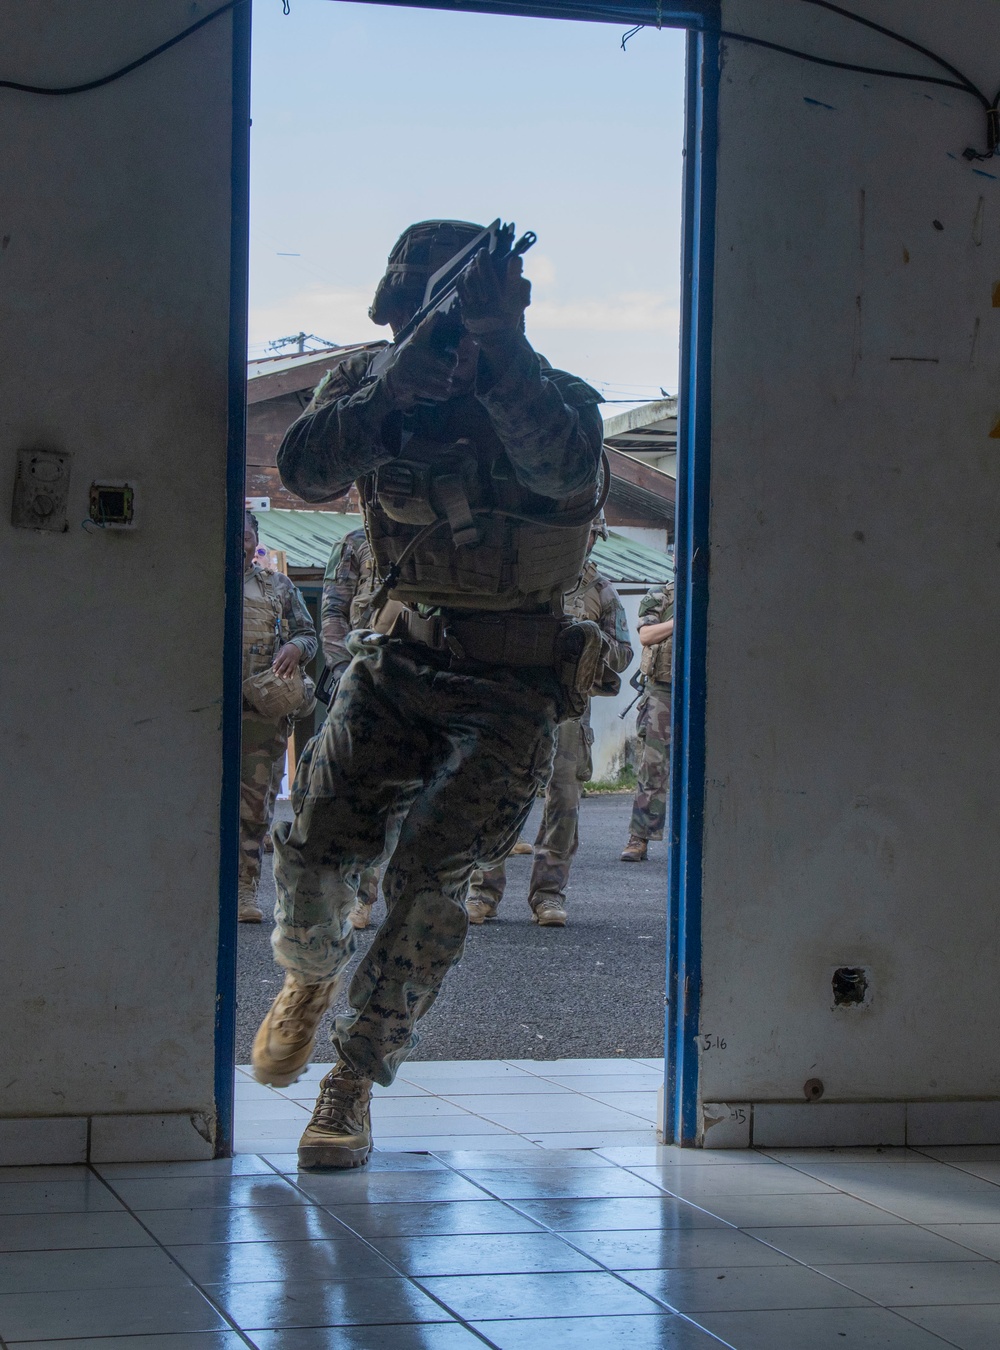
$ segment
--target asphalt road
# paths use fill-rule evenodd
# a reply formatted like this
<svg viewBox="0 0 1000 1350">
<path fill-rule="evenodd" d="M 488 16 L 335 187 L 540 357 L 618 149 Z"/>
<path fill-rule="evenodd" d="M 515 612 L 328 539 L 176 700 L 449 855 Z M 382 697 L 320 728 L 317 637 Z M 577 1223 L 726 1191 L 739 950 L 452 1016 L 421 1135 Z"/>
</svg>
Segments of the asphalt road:
<svg viewBox="0 0 1000 1350">
<path fill-rule="evenodd" d="M 419 1025 L 420 1041 L 412 1056 L 413 1060 L 593 1057 L 655 1057 L 663 1053 L 663 998 L 665 979 L 666 846 L 653 844 L 646 864 L 622 864 L 617 860 L 627 834 L 631 797 L 615 795 L 587 798 L 581 803 L 580 849 L 574 863 L 569 893 L 569 923 L 565 929 L 541 928 L 531 922 L 526 897 L 531 858 L 519 857 L 508 860 L 509 884 L 498 921 L 470 929 L 465 952 L 433 1007 Z M 254 1033 L 282 981 L 269 951 L 270 925 L 239 925 L 237 1062 L 247 1063 Z M 261 902 L 266 914 L 273 908 L 273 882 L 266 857 Z M 374 927 L 361 933 L 353 965 L 371 942 Z M 328 1030 L 321 1028 L 317 1059 L 328 1059 Z M 538 806 L 524 837 L 534 838 Z M 385 913 L 380 899 L 372 920 Z M 278 814 L 288 815 L 288 805 L 281 802 Z"/>
</svg>

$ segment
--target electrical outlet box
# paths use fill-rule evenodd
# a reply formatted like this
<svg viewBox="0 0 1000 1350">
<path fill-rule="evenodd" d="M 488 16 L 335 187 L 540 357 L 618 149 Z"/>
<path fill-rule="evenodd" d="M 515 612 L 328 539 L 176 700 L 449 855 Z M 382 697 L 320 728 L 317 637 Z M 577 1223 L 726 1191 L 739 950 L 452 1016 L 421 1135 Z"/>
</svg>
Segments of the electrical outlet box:
<svg viewBox="0 0 1000 1350">
<path fill-rule="evenodd" d="M 89 518 L 96 525 L 104 529 L 117 530 L 130 530 L 135 528 L 135 485 L 121 480 L 120 482 L 94 482 L 90 484 L 89 503 Z"/>
<path fill-rule="evenodd" d="M 67 513 L 71 455 L 60 450 L 18 450 L 11 519 L 15 527 L 59 532 L 68 530 Z"/>
<path fill-rule="evenodd" d="M 263 512 L 268 512 L 271 508 L 271 499 L 265 496 L 263 497 L 246 497 L 245 502 L 246 508 L 254 513 Z"/>
</svg>

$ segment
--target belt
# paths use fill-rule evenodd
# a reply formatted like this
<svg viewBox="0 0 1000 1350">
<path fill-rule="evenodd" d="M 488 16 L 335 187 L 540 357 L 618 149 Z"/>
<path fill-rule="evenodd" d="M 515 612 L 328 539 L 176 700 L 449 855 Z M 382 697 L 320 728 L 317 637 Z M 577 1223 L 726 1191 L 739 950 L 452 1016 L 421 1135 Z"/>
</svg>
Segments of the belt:
<svg viewBox="0 0 1000 1350">
<path fill-rule="evenodd" d="M 565 617 L 549 614 L 528 614 L 503 612 L 466 618 L 440 615 L 426 617 L 411 609 L 404 609 L 394 617 L 388 636 L 416 643 L 435 651 L 445 652 L 458 659 L 490 664 L 523 667 L 554 667 L 559 659 L 557 646 L 559 635 L 566 625 Z"/>
</svg>

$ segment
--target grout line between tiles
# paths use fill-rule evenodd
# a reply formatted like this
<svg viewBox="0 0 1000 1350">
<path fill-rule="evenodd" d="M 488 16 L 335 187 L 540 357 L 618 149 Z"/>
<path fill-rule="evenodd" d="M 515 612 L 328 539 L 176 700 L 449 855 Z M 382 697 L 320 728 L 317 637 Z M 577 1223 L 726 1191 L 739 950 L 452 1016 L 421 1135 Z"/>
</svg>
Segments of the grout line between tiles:
<svg viewBox="0 0 1000 1350">
<path fill-rule="evenodd" d="M 367 1236 L 356 1232 L 325 1204 L 316 1201 L 295 1182 L 291 1181 L 288 1174 L 283 1174 L 265 1157 L 259 1155 L 267 1166 L 287 1183 L 304 1196 L 308 1204 L 326 1212 L 349 1233 L 360 1241 L 381 1261 L 395 1271 L 397 1275 L 416 1287 L 491 1350 L 501 1350 L 496 1344 L 431 1291 L 426 1289 L 413 1277 L 404 1271 L 374 1245 Z"/>
<path fill-rule="evenodd" d="M 157 1247 L 165 1253 L 172 1263 L 218 1314 L 251 1350 L 259 1350 L 255 1343 L 234 1320 L 229 1314 L 183 1266 L 173 1254 L 156 1236 L 118 1192 L 115 1188 L 97 1169 L 93 1164 L 88 1163 L 88 1168 L 98 1179 L 103 1186 L 108 1190 L 155 1243 Z"/>
</svg>

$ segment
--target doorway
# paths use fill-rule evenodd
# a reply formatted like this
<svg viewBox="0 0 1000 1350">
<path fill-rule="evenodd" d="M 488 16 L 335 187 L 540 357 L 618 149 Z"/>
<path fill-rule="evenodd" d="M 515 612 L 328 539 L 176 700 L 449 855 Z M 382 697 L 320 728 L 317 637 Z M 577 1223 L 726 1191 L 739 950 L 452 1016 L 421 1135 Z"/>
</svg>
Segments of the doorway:
<svg viewBox="0 0 1000 1350">
<path fill-rule="evenodd" d="M 678 609 L 669 866 L 666 1063 L 669 1138 L 694 1141 L 697 1064 L 686 1051 L 697 1015 L 698 855 L 686 841 L 700 837 L 701 699 L 704 692 L 704 577 L 696 571 L 707 534 L 707 365 L 711 180 L 705 148 L 713 123 L 711 44 L 706 14 L 655 14 L 614 6 L 582 12 L 579 7 L 462 6 L 477 13 L 443 14 L 407 5 L 385 8 L 311 0 L 310 9 L 333 17 L 340 50 L 355 41 L 350 63 L 330 75 L 346 104 L 342 118 L 335 107 L 318 118 L 335 129 L 329 162 L 306 162 L 285 136 L 289 193 L 254 234 L 254 247 L 271 256 L 254 269 L 260 288 L 251 294 L 251 355 L 287 330 L 342 344 L 383 335 L 364 321 L 364 310 L 394 235 L 413 217 L 451 215 L 491 218 L 499 209 L 539 232 L 543 242 L 525 268 L 537 287 L 528 329 L 542 351 L 597 385 L 615 407 L 628 408 L 664 392 L 681 394 L 677 462 L 676 560 Z M 525 152 L 509 149 L 529 145 L 531 171 L 539 178 L 547 154 L 556 177 L 569 157 L 563 141 L 572 110 L 551 105 L 541 117 L 525 90 L 568 53 L 579 67 L 599 43 L 610 60 L 619 56 L 635 89 L 653 85 L 659 42 L 678 40 L 676 32 L 656 34 L 657 18 L 665 25 L 687 26 L 685 130 L 687 157 L 683 188 L 683 241 L 671 242 L 669 268 L 682 259 L 676 323 L 681 332 L 679 365 L 668 374 L 624 320 L 657 309 L 635 284 L 592 297 L 594 271 L 628 241 L 629 198 L 637 222 L 649 208 L 620 148 L 636 108 L 620 106 L 600 130 L 605 175 L 593 174 L 603 203 L 612 199 L 623 222 L 617 231 L 588 229 L 584 192 L 572 227 L 572 193 L 525 193 Z M 456 105 L 489 88 L 474 60 L 488 49 L 498 70 L 518 68 L 518 88 L 511 91 L 500 156 L 463 126 L 454 193 L 442 191 L 445 176 L 421 174 L 418 128 L 401 124 L 396 103 L 405 108 L 408 72 L 419 100 L 421 62 L 413 62 L 416 40 L 432 29 L 441 54 L 463 22 L 467 27 L 456 44 L 469 69 L 439 64 L 433 81 L 439 93 L 451 70 L 458 68 Z M 259 4 L 255 20 L 272 56 L 283 41 L 295 52 L 295 16 Z M 220 982 L 220 1078 L 231 1069 L 236 988 L 229 975 Z M 345 132 L 370 80 L 373 98 L 389 105 L 369 114 L 360 165 Z M 619 325 L 613 363 L 605 365 L 586 340 L 601 321 Z M 299 275 L 317 303 L 282 307 L 278 273 Z M 396 185 L 414 205 L 399 208 L 382 182 L 390 149 L 411 178 Z M 639 277 L 647 258 L 633 254 L 616 258 L 616 280 Z M 358 172 L 369 215 L 343 195 Z M 623 53 L 616 50 L 625 24 L 649 20 Z M 279 128 L 295 124 L 296 108 L 274 109 Z M 328 195 L 318 211 L 309 201 L 321 179 Z M 451 130 L 443 103 L 435 104 L 440 128 Z M 599 20 L 588 24 L 542 22 L 552 17 Z M 650 154 L 642 170 L 654 177 L 661 167 Z M 260 136 L 267 119 L 258 115 L 253 135 Z M 471 161 L 472 190 L 463 175 Z M 660 254 L 669 252 L 664 229 Z"/>
</svg>

